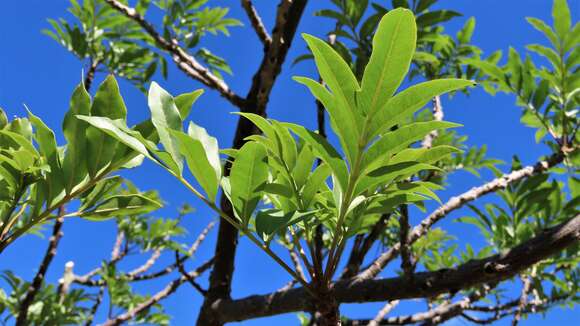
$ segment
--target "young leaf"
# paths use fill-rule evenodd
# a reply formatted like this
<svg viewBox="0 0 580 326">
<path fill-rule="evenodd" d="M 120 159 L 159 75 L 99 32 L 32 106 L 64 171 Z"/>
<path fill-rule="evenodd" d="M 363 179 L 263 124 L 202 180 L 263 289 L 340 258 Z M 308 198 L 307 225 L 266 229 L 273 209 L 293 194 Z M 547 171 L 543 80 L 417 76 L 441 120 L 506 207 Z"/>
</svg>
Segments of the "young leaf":
<svg viewBox="0 0 580 326">
<path fill-rule="evenodd" d="M 232 204 L 237 215 L 244 225 L 247 225 L 253 212 L 257 206 L 262 194 L 260 190 L 267 181 L 268 177 L 267 152 L 263 145 L 255 142 L 246 142 L 239 151 L 235 161 L 232 166 L 230 175 L 231 197 Z"/>
<path fill-rule="evenodd" d="M 86 160 L 88 165 L 88 172 L 91 177 L 95 177 L 102 169 L 110 164 L 115 154 L 117 145 L 117 141 L 96 128 L 88 128 L 86 132 L 88 141 L 88 147 Z M 126 107 L 120 94 L 118 84 L 113 76 L 109 76 L 99 87 L 95 96 L 91 109 L 91 116 L 106 117 L 113 120 L 126 118 Z"/>
<path fill-rule="evenodd" d="M 62 164 L 63 168 L 64 182 L 67 194 L 71 192 L 77 184 L 79 184 L 85 178 L 87 171 L 86 153 L 87 149 L 87 145 L 86 132 L 87 124 L 76 117 L 78 115 L 90 115 L 91 100 L 90 96 L 81 83 L 75 89 L 70 101 L 70 108 L 65 117 L 63 123 L 63 133 L 67 143 L 66 153 Z"/>
<path fill-rule="evenodd" d="M 174 98 L 175 104 L 180 114 L 181 120 L 185 120 L 189 114 L 192 106 L 197 100 L 204 92 L 203 88 L 189 93 L 185 93 L 178 96 Z"/>
<path fill-rule="evenodd" d="M 346 188 L 348 177 L 348 171 L 346 166 L 340 155 L 328 142 L 328 141 L 318 134 L 307 129 L 302 126 L 289 123 L 283 123 L 288 127 L 308 144 L 312 147 L 314 152 L 325 162 L 328 164 L 332 171 L 336 176 L 343 190 Z"/>
<path fill-rule="evenodd" d="M 178 131 L 172 131 L 172 135 L 179 141 L 179 149 L 185 158 L 187 164 L 191 172 L 205 191 L 210 201 L 214 201 L 216 197 L 221 176 L 221 168 L 218 145 L 216 139 L 208 135 L 205 129 L 190 122 L 188 134 Z"/>
<path fill-rule="evenodd" d="M 160 141 L 166 150 L 177 165 L 179 171 L 173 171 L 181 175 L 183 163 L 180 154 L 178 142 L 172 137 L 170 130 L 182 131 L 182 120 L 178 109 L 172 96 L 155 82 L 153 82 L 150 87 L 148 95 L 148 104 L 152 115 L 151 120 L 159 135 Z"/>
<path fill-rule="evenodd" d="M 322 40 L 307 34 L 302 34 L 312 52 L 320 75 L 338 101 L 338 106 L 344 110 L 348 110 L 350 115 L 354 118 L 358 126 L 362 126 L 362 115 L 356 109 L 355 94 L 360 88 L 357 80 L 349 66 L 337 52 L 332 47 Z"/>
<path fill-rule="evenodd" d="M 460 89 L 474 84 L 472 81 L 460 79 L 440 79 L 425 82 L 412 86 L 397 94 L 384 105 L 379 110 L 375 116 L 370 120 L 369 135 L 369 139 L 372 139 L 378 135 L 383 133 L 404 119 L 409 117 L 424 106 L 436 96 L 448 92 Z"/>
<path fill-rule="evenodd" d="M 382 136 L 373 144 L 369 148 L 365 154 L 363 165 L 366 169 L 373 170 L 379 167 L 380 164 L 389 160 L 392 155 L 404 149 L 411 144 L 422 139 L 433 130 L 451 128 L 460 126 L 459 124 L 442 121 L 429 121 L 427 122 L 418 122 L 409 124 L 397 129 L 397 130 L 386 133 Z"/>
<path fill-rule="evenodd" d="M 371 115 L 388 101 L 395 92 L 403 80 L 409 68 L 415 49 L 417 31 L 414 16 L 410 10 L 400 8 L 391 11 L 382 17 L 373 39 L 373 49 L 369 62 L 364 71 L 360 96 L 360 100 L 363 110 Z"/>
<path fill-rule="evenodd" d="M 133 194 L 131 195 L 118 195 L 107 198 L 102 202 L 98 204 L 94 207 L 87 211 L 82 212 L 79 216 L 91 220 L 101 220 L 116 217 L 121 217 L 131 215 L 135 215 L 146 214 L 163 206 L 158 202 L 141 194 Z"/>
<path fill-rule="evenodd" d="M 36 129 L 35 139 L 39 146 L 40 152 L 47 162 L 50 167 L 50 171 L 48 175 L 48 183 L 50 186 L 50 191 L 47 199 L 50 205 L 52 200 L 60 196 L 62 191 L 64 190 L 63 177 L 63 171 L 62 171 L 58 148 L 54 133 L 43 121 L 29 111 L 29 118 L 32 124 Z"/>
<path fill-rule="evenodd" d="M 360 134 L 352 111 L 343 109 L 335 98 L 323 85 L 309 78 L 303 77 L 294 77 L 294 80 L 308 87 L 313 95 L 321 102 L 328 112 L 331 120 L 331 125 L 338 137 L 350 163 L 352 164 L 358 150 L 358 141 L 360 137 Z"/>
<path fill-rule="evenodd" d="M 564 39 L 566 35 L 569 31 L 571 27 L 571 17 L 569 8 L 566 0 L 554 0 L 552 14 L 554 25 L 555 30 L 560 39 Z"/>
<path fill-rule="evenodd" d="M 315 211 L 305 212 L 299 212 L 297 211 L 286 213 L 278 209 L 269 209 L 267 210 L 259 211 L 256 216 L 256 231 L 261 238 L 266 242 L 272 239 L 273 235 L 285 228 L 311 217 L 315 214 Z"/>
</svg>

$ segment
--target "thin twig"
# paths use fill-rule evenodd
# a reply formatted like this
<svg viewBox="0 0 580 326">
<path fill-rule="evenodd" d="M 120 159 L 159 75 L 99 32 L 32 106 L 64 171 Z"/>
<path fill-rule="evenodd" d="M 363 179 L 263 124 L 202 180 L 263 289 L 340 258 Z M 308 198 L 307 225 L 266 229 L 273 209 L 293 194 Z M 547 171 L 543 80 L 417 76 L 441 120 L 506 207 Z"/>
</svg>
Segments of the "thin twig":
<svg viewBox="0 0 580 326">
<path fill-rule="evenodd" d="M 400 301 L 398 300 L 394 300 L 386 303 L 384 307 L 378 312 L 374 319 L 369 322 L 368 326 L 378 326 L 381 320 L 382 320 L 397 306 Z"/>
<path fill-rule="evenodd" d="M 86 326 L 90 326 L 91 325 L 93 321 L 97 311 L 101 304 L 103 299 L 105 290 L 105 286 L 100 286 L 98 292 L 93 305 L 91 308 L 84 325 Z"/>
<path fill-rule="evenodd" d="M 177 66 L 189 76 L 199 81 L 209 87 L 216 90 L 225 98 L 233 104 L 240 107 L 244 102 L 243 98 L 235 94 L 223 80 L 213 74 L 193 57 L 186 52 L 183 48 L 179 46 L 177 41 L 172 39 L 170 40 L 164 38 L 155 28 L 152 24 L 145 20 L 143 16 L 138 13 L 136 9 L 128 6 L 116 0 L 105 0 L 110 6 L 138 24 L 153 38 L 160 48 L 168 52 L 172 57 Z"/>
<path fill-rule="evenodd" d="M 132 319 L 139 313 L 149 308 L 173 293 L 185 282 L 190 278 L 196 278 L 212 266 L 213 262 L 213 258 L 212 258 L 193 271 L 187 273 L 187 276 L 182 276 L 172 281 L 163 289 L 144 302 L 138 305 L 134 308 L 122 314 L 108 320 L 102 325 L 106 326 L 119 325 Z"/>
<path fill-rule="evenodd" d="M 65 212 L 64 206 L 60 206 L 58 210 L 58 216 L 55 220 L 53 228 L 52 234 L 49 240 L 49 244 L 40 266 L 23 299 L 20 304 L 18 315 L 15 326 L 22 326 L 27 324 L 28 311 L 30 306 L 33 302 L 36 295 L 41 288 L 47 271 L 53 259 L 56 254 L 59 241 L 62 236 L 61 228 L 64 220 L 63 216 Z"/>
<path fill-rule="evenodd" d="M 264 25 L 260 16 L 250 0 L 241 0 L 241 4 L 247 15 L 250 21 L 253 28 L 258 36 L 260 40 L 266 48 L 270 46 L 272 40 L 269 34 Z"/>
</svg>

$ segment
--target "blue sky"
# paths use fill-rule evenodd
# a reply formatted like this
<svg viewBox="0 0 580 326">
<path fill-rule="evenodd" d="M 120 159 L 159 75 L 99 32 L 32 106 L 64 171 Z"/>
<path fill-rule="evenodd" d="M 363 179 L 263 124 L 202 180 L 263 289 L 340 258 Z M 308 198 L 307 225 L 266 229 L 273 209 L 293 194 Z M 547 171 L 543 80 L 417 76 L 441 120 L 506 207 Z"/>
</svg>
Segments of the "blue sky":
<svg viewBox="0 0 580 326">
<path fill-rule="evenodd" d="M 0 8 L 0 104 L 10 116 L 24 114 L 23 102 L 55 130 L 62 144 L 60 127 L 72 90 L 79 81 L 83 64 L 40 31 L 48 27 L 47 18 L 63 17 L 70 19 L 66 11 L 68 0 L 3 1 Z M 461 133 L 469 135 L 469 145 L 488 145 L 489 156 L 509 161 L 515 153 L 527 164 L 549 151 L 543 145 L 534 143 L 534 131 L 519 124 L 519 111 L 512 97 L 500 94 L 492 97 L 477 88 L 470 97 L 458 96 L 451 100 L 444 98 L 446 120 L 462 123 Z M 478 20 L 473 42 L 489 54 L 498 49 L 506 51 L 511 45 L 521 52 L 526 44 L 544 42 L 540 34 L 525 22 L 525 17 L 531 16 L 550 21 L 551 1 L 547 0 L 441 0 L 439 6 L 458 11 L 465 14 L 448 25 L 449 30 L 455 31 L 471 15 Z M 66 262 L 73 260 L 77 274 L 85 273 L 109 257 L 115 234 L 114 222 L 98 223 L 72 219 L 65 223 L 63 240 L 48 275 L 48 280 L 54 282 L 59 278 Z M 158 189 L 168 205 L 156 214 L 160 216 L 175 216 L 177 207 L 183 203 L 191 203 L 197 210 L 183 221 L 190 234 L 183 240 L 191 242 L 205 225 L 216 217 L 165 172 L 147 162 L 142 168 L 124 173 L 142 189 Z M 292 75 L 317 76 L 312 63 L 303 63 L 293 67 L 287 62 L 272 93 L 268 109 L 269 116 L 284 121 L 301 122 L 314 129 L 315 109 L 312 98 L 304 88 L 291 80 Z M 226 76 L 226 82 L 239 94 L 245 95 L 262 55 L 261 46 L 250 28 L 236 28 L 229 39 L 209 36 L 203 45 L 227 59 L 234 71 L 234 76 Z M 233 297 L 269 292 L 284 285 L 288 279 L 283 270 L 245 240 L 241 240 L 238 252 L 233 288 Z M 191 118 L 218 138 L 221 147 L 230 147 L 237 118 L 229 113 L 236 109 L 212 91 L 207 91 L 194 107 Z M 0 270 L 10 269 L 30 280 L 46 247 L 46 240 L 32 235 L 19 240 L 3 254 L 0 260 Z M 189 325 L 197 314 L 202 298 L 188 286 L 183 286 L 177 294 L 164 301 L 166 309 L 173 318 L 173 325 Z M 121 81 L 121 90 L 127 103 L 130 123 L 148 117 L 146 99 L 142 93 L 126 82 Z M 332 27 L 330 21 L 313 16 L 314 11 L 328 5 L 329 1 L 311 0 L 298 31 L 321 35 Z M 459 226 L 451 220 L 468 213 L 462 209 L 438 224 L 457 236 L 461 248 L 466 243 L 482 244 L 481 237 L 475 228 Z M 440 193 L 442 200 L 465 191 L 491 177 L 488 173 L 480 180 L 466 173 L 458 173 L 450 179 L 450 188 Z M 529 319 L 528 325 L 552 324 L 571 325 L 580 318 L 578 310 L 563 310 L 558 308 L 549 313 L 545 319 L 535 316 Z M 155 79 L 173 95 L 202 87 L 172 67 L 169 80 Z M 343 314 L 353 317 L 372 317 L 382 304 L 344 305 Z M 255 0 L 267 26 L 272 26 L 276 1 Z M 281 325 L 293 325 L 298 322 L 294 314 L 247 322 L 246 325 L 267 325 L 274 321 Z M 200 263 L 212 255 L 215 242 L 215 231 L 203 246 L 191 266 Z M 406 314 L 425 307 L 423 302 L 401 305 L 393 314 Z M 135 285 L 143 293 L 154 293 L 163 286 L 166 281 Z M 232 6 L 231 15 L 247 22 L 237 1 L 213 1 Z M 305 52 L 305 43 L 297 37 L 289 54 L 290 60 Z M 572 13 L 580 13 L 580 2 L 571 0 Z M 423 218 L 423 214 L 415 214 L 411 220 L 416 223 Z M 130 260 L 125 267 L 130 268 L 140 261 Z M 96 320 L 104 320 L 104 308 Z M 103 75 L 98 75 L 96 82 L 101 82 Z M 503 320 L 499 325 L 507 324 L 510 320 Z M 163 261 L 170 261 L 172 257 L 164 257 Z M 377 247 L 371 254 L 380 253 Z M 452 322 L 461 325 L 465 322 Z"/>
</svg>

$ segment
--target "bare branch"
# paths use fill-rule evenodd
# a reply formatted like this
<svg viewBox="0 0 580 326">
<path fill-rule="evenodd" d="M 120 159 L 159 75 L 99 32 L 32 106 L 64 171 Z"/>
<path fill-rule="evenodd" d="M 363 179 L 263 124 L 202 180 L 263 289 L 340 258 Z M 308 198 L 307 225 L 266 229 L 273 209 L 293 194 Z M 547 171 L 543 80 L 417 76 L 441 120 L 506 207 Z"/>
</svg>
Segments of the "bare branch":
<svg viewBox="0 0 580 326">
<path fill-rule="evenodd" d="M 199 235 L 188 251 L 188 255 L 181 257 L 178 262 L 171 264 L 160 270 L 149 274 L 138 274 L 129 275 L 130 273 L 122 275 L 129 282 L 150 280 L 164 276 L 174 271 L 178 267 L 177 263 L 182 263 L 197 252 L 201 244 L 206 238 L 208 234 L 215 224 L 215 222 L 210 222 Z M 96 280 L 92 279 L 92 277 L 98 274 L 102 269 L 99 267 L 82 276 L 76 276 L 72 282 L 86 286 L 102 286 L 106 284 L 102 279 Z M 118 235 L 110 263 L 115 263 L 125 255 L 121 253 L 121 257 L 117 253 L 120 249 L 120 244 L 124 238 L 121 231 Z"/>
<path fill-rule="evenodd" d="M 19 308 L 18 316 L 16 320 L 16 326 L 27 325 L 27 318 L 29 307 L 33 302 L 36 295 L 41 288 L 47 271 L 53 259 L 56 254 L 58 245 L 62 234 L 61 230 L 64 219 L 63 217 L 65 213 L 64 205 L 58 208 L 58 216 L 55 220 L 51 236 L 49 240 L 49 244 L 43 259 L 34 278 L 26 292 L 24 298 L 21 302 Z"/>
<path fill-rule="evenodd" d="M 207 291 L 202 288 L 195 280 L 191 275 L 189 275 L 185 269 L 184 262 L 181 258 L 178 251 L 175 251 L 175 258 L 177 267 L 182 276 L 186 277 L 187 280 L 192 286 L 195 289 L 203 296 L 207 295 Z"/>
<path fill-rule="evenodd" d="M 444 117 L 443 106 L 442 108 L 440 96 L 437 96 L 433 98 L 433 120 L 436 121 L 442 121 Z M 422 147 L 427 149 L 432 147 L 433 143 L 433 142 L 438 136 L 438 132 L 439 131 L 435 130 L 430 132 L 430 133 L 426 135 L 422 142 Z"/>
<path fill-rule="evenodd" d="M 91 308 L 84 325 L 86 326 L 90 326 L 92 323 L 96 314 L 96 313 L 102 302 L 105 290 L 105 286 L 101 286 L 98 292 L 93 305 Z"/>
<path fill-rule="evenodd" d="M 133 278 L 138 275 L 142 274 L 146 272 L 153 266 L 160 256 L 161 254 L 161 249 L 158 249 L 153 252 L 148 260 L 142 265 L 131 271 L 127 274 L 130 278 Z"/>
<path fill-rule="evenodd" d="M 262 21 L 260 16 L 250 0 L 241 0 L 241 4 L 247 15 L 250 21 L 252 26 L 265 48 L 269 47 L 272 41 L 272 40 Z"/>
<path fill-rule="evenodd" d="M 414 227 L 409 237 L 409 243 L 412 244 L 428 232 L 431 226 L 452 212 L 462 207 L 467 203 L 475 200 L 483 196 L 505 188 L 509 184 L 528 177 L 542 173 L 562 162 L 564 158 L 564 154 L 560 152 L 552 155 L 546 160 L 537 162 L 534 166 L 528 166 L 504 175 L 489 182 L 483 185 L 472 189 L 458 196 L 453 197 L 423 220 L 418 226 Z M 365 270 L 356 277 L 360 280 L 371 279 L 378 275 L 389 262 L 396 258 L 400 251 L 400 243 L 398 243 L 382 254 Z"/>
<path fill-rule="evenodd" d="M 535 273 L 536 272 L 532 271 L 532 275 L 528 276 L 521 275 L 522 285 L 522 290 L 517 311 L 516 312 L 512 321 L 512 326 L 517 326 L 521 318 L 522 314 L 526 307 L 528 303 L 527 299 L 532 285 L 532 279 Z"/>
<path fill-rule="evenodd" d="M 565 248 L 577 242 L 580 238 L 580 214 L 570 220 L 552 228 L 546 229 L 530 240 L 526 241 L 506 252 L 483 259 L 470 261 L 454 268 L 428 272 L 414 273 L 412 282 L 405 277 L 398 277 L 382 279 L 355 279 L 338 281 L 331 285 L 337 302 L 342 303 L 370 302 L 417 298 L 433 297 L 445 293 L 453 293 L 482 284 L 491 284 L 508 279 L 525 269 L 561 251 Z M 220 322 L 236 321 L 297 311 L 311 311 L 312 305 L 312 299 L 303 287 L 262 295 L 256 295 L 237 300 L 222 300 L 211 305 L 216 315 L 220 317 Z"/>
<path fill-rule="evenodd" d="M 102 325 L 106 326 L 119 325 L 132 319 L 139 313 L 149 308 L 173 293 L 185 282 L 190 278 L 196 278 L 212 266 L 213 262 L 213 258 L 193 271 L 188 273 L 187 276 L 183 276 L 170 282 L 165 288 L 158 292 L 146 301 L 140 304 L 131 310 L 108 320 Z"/>
<path fill-rule="evenodd" d="M 199 81 L 209 87 L 216 90 L 225 98 L 233 104 L 237 106 L 242 106 L 244 100 L 233 92 L 225 82 L 213 74 L 205 67 L 178 45 L 177 41 L 165 39 L 161 34 L 157 32 L 154 26 L 150 23 L 133 8 L 126 5 L 116 0 L 105 0 L 110 6 L 138 24 L 153 38 L 160 48 L 168 52 L 179 68 L 189 76 Z"/>
<path fill-rule="evenodd" d="M 385 305 L 377 314 L 374 319 L 369 322 L 369 326 L 378 326 L 381 320 L 383 320 L 390 312 L 393 309 L 397 306 L 400 301 L 398 300 L 388 301 Z"/>
</svg>

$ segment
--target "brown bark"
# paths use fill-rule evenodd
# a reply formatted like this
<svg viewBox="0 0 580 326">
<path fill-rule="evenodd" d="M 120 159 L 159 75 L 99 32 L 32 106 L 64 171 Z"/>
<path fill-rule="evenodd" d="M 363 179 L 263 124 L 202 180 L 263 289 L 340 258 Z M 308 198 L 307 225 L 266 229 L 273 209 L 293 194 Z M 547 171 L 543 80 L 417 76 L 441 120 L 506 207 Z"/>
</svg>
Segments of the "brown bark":
<svg viewBox="0 0 580 326">
<path fill-rule="evenodd" d="M 399 277 L 380 279 L 358 279 L 342 280 L 333 284 L 333 292 L 337 303 L 356 303 L 432 297 L 445 293 L 455 293 L 462 289 L 499 282 L 510 278 L 540 261 L 560 252 L 564 249 L 580 240 L 580 214 L 570 220 L 557 226 L 543 231 L 535 237 L 521 244 L 502 254 L 495 255 L 484 259 L 474 260 L 450 269 L 444 269 L 432 272 L 422 272 L 413 274 L 412 281 L 405 277 Z M 315 306 L 305 289 L 300 287 L 264 295 L 256 295 L 237 300 L 224 300 L 217 302 L 211 307 L 222 323 L 233 321 L 237 321 L 298 311 L 313 311 Z"/>
<path fill-rule="evenodd" d="M 243 106 L 239 106 L 243 112 L 251 112 L 262 116 L 266 116 L 266 108 L 272 88 L 284 62 L 293 39 L 299 22 L 308 0 L 282 0 L 278 7 L 276 22 L 272 35 L 272 42 L 265 52 L 262 62 L 253 78 L 252 85 L 245 100 Z M 200 325 L 220 325 L 218 316 L 213 315 L 211 307 L 216 300 L 229 299 L 230 296 L 236 249 L 238 240 L 238 232 L 232 225 L 222 219 L 219 226 L 215 255 L 215 264 L 210 277 L 210 285 L 197 322 Z M 260 133 L 258 129 L 248 119 L 239 119 L 233 143 L 233 148 L 240 148 L 244 143 L 247 136 Z M 221 209 L 225 213 L 233 217 L 233 211 L 228 199 L 222 195 L 221 202 Z M 226 164 L 224 174 L 228 175 L 230 166 Z"/>
</svg>

